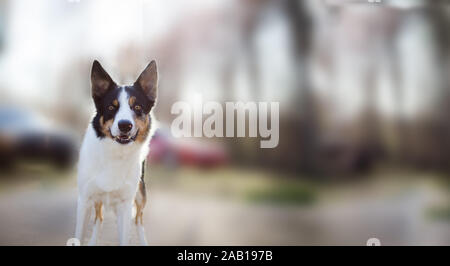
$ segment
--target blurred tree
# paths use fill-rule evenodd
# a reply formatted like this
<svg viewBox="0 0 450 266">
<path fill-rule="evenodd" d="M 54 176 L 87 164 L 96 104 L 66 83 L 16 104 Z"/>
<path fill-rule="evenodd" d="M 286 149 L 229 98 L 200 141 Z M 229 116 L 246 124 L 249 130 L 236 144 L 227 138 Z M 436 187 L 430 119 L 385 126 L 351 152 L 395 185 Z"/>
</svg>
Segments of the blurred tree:
<svg viewBox="0 0 450 266">
<path fill-rule="evenodd" d="M 439 161 L 434 163 L 447 170 L 450 170 L 450 86 L 450 78 L 449 74 L 450 68 L 450 50 L 450 9 L 447 2 L 439 1 L 437 2 L 427 2 L 427 6 L 423 10 L 426 18 L 432 26 L 434 41 L 433 39 L 434 48 L 436 51 L 436 62 L 440 65 L 436 68 L 439 72 L 437 76 L 439 79 L 439 92 L 437 96 L 436 111 L 434 115 L 437 119 L 438 126 L 432 127 L 437 131 L 430 134 L 439 138 L 439 147 L 436 147 L 437 156 Z"/>
<path fill-rule="evenodd" d="M 300 132 L 298 132 L 298 148 L 297 152 L 301 154 L 300 158 L 299 167 L 306 172 L 310 173 L 314 173 L 318 171 L 317 158 L 318 143 L 317 118 L 312 91 L 310 66 L 312 50 L 311 48 L 313 26 L 310 12 L 307 8 L 306 1 L 296 0 L 283 0 L 281 4 L 283 12 L 285 13 L 292 35 L 293 49 L 294 47 L 293 56 L 295 60 L 296 67 L 295 71 L 296 75 L 296 85 L 297 89 L 294 98 L 298 105 L 297 111 L 298 121 L 300 124 Z"/>
</svg>

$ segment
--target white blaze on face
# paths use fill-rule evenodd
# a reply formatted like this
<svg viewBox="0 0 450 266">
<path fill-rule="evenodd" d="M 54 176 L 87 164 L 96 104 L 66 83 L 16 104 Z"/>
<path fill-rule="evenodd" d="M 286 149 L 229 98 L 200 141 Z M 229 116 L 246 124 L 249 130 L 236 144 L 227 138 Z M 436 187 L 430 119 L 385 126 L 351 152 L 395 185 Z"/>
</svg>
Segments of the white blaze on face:
<svg viewBox="0 0 450 266">
<path fill-rule="evenodd" d="M 132 123 L 132 128 L 130 132 L 130 136 L 134 136 L 136 133 L 137 129 L 134 122 L 133 115 L 134 113 L 129 104 L 129 97 L 125 89 L 126 88 L 121 88 L 118 98 L 119 105 L 119 109 L 116 114 L 114 120 L 114 122 L 111 128 L 111 132 L 113 137 L 120 135 L 120 130 L 118 126 L 119 121 L 123 120 L 127 120 Z"/>
</svg>

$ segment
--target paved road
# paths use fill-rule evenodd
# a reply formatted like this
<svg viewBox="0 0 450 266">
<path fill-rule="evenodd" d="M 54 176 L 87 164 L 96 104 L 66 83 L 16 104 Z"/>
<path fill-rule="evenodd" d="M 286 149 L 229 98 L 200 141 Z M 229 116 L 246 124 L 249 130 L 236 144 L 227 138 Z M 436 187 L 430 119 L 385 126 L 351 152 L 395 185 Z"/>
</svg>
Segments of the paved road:
<svg viewBox="0 0 450 266">
<path fill-rule="evenodd" d="M 353 200 L 333 201 L 311 208 L 269 206 L 265 205 L 251 204 L 216 198 L 193 197 L 188 195 L 182 195 L 156 187 L 151 189 L 149 196 L 149 204 L 144 215 L 149 245 L 363 245 L 369 237 L 378 237 L 384 245 L 406 244 L 413 245 L 441 244 L 450 245 L 450 225 L 445 222 L 432 221 L 425 218 L 423 211 L 432 194 L 428 189 L 410 191 L 391 197 L 373 197 L 369 199 L 362 197 Z M 0 245 L 65 245 L 68 238 L 72 236 L 75 224 L 76 190 L 73 185 L 63 185 L 21 187 L 0 191 Z M 112 215 L 107 213 L 100 244 L 109 245 L 117 244 L 116 228 Z M 131 244 L 137 244 L 137 238 L 134 232 Z"/>
</svg>

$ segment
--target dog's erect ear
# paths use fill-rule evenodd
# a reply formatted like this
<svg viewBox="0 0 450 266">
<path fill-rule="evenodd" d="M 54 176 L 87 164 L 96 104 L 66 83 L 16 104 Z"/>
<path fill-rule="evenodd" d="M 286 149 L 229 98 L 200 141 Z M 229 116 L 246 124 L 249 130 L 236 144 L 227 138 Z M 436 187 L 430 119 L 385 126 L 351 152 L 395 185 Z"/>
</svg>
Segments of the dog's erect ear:
<svg viewBox="0 0 450 266">
<path fill-rule="evenodd" d="M 93 63 L 91 73 L 92 97 L 96 98 L 101 97 L 110 89 L 115 87 L 116 85 L 109 75 L 103 68 L 100 63 L 96 60 Z"/>
<path fill-rule="evenodd" d="M 158 78 L 157 67 L 156 63 L 153 59 L 147 66 L 136 81 L 134 86 L 137 86 L 143 90 L 143 91 L 146 95 L 151 101 L 156 101 L 158 82 Z"/>
</svg>

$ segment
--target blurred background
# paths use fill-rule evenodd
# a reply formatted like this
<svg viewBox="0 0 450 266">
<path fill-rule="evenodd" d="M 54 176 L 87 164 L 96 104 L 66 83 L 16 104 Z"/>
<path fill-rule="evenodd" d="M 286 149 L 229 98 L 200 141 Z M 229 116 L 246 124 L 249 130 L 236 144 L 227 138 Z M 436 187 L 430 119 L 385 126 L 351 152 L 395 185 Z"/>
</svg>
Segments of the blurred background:
<svg viewBox="0 0 450 266">
<path fill-rule="evenodd" d="M 376 237 L 385 245 L 450 245 L 450 6 L 445 1 L 395 0 L 368 1 L 324 0 L 130 0 L 0 0 L 0 245 L 64 245 L 74 232 L 77 194 L 75 165 L 82 136 L 95 110 L 90 95 L 90 70 L 93 59 L 98 59 L 117 83 L 132 83 L 151 59 L 157 59 L 160 76 L 158 104 L 154 112 L 159 128 L 152 140 L 146 177 L 149 198 L 144 217 L 149 243 L 153 245 L 365 245 L 368 238 Z M 275 101 L 280 103 L 280 135 L 278 148 L 259 149 L 259 138 L 201 138 L 177 139 L 171 136 L 170 125 L 175 116 L 169 112 L 175 101 L 193 102 L 199 93 L 205 101 Z M 116 228 L 111 214 L 107 215 L 100 243 L 108 245 L 117 244 Z"/>
</svg>

